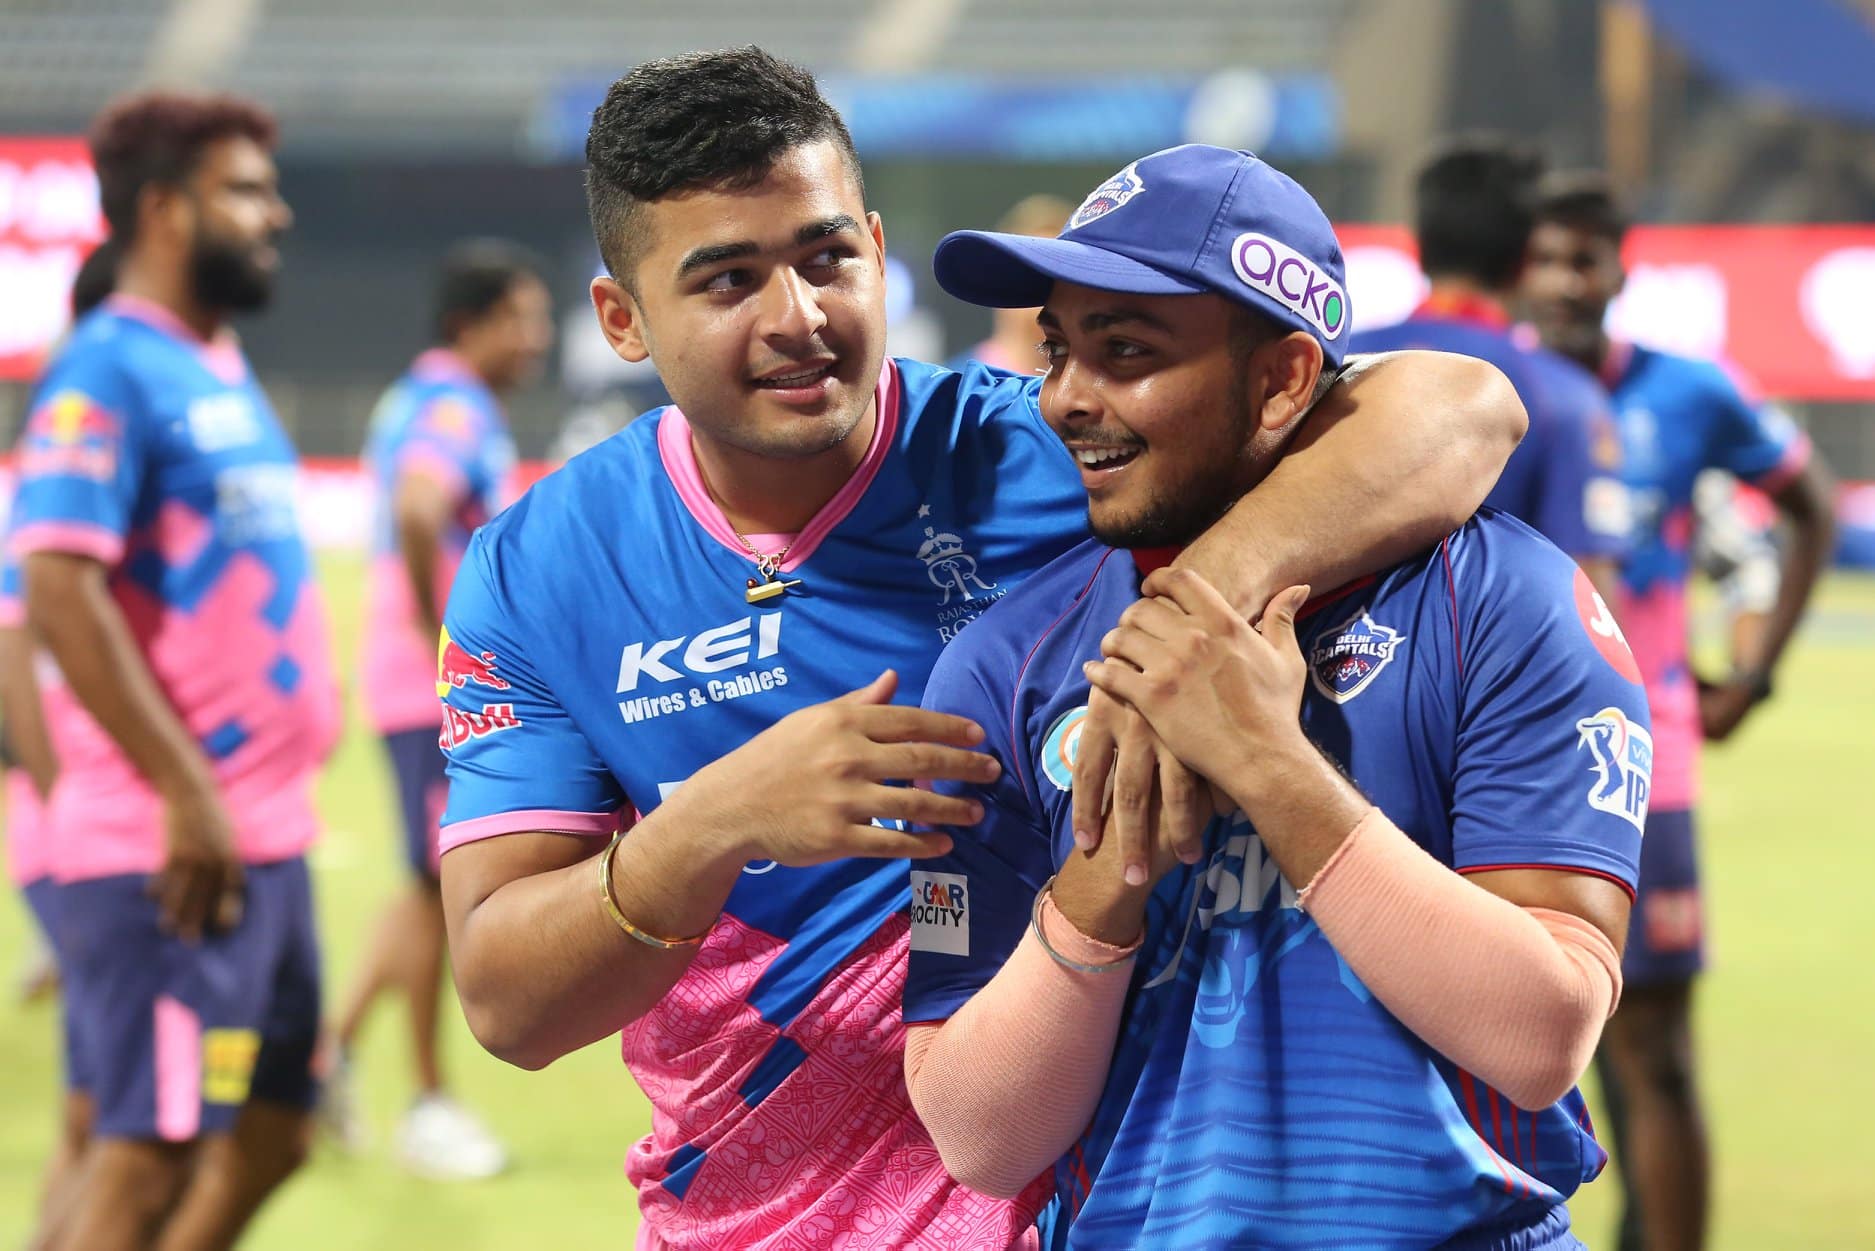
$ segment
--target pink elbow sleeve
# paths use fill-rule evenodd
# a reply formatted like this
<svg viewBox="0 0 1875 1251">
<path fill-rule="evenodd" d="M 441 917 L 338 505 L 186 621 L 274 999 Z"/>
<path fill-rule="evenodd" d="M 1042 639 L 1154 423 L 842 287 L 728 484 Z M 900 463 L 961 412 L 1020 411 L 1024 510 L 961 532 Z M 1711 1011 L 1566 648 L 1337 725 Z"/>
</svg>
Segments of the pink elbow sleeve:
<svg viewBox="0 0 1875 1251">
<path fill-rule="evenodd" d="M 953 1177 L 971 1188 L 996 1197 L 1013 1198 L 1065 1152 L 1089 1121 L 1104 1083 L 1132 966 L 1132 949 L 1113 948 L 1082 935 L 1055 909 L 1051 898 L 1043 901 L 1042 918 L 1051 945 L 1069 959 L 1082 963 L 1115 965 L 1112 972 L 1082 974 L 1052 960 L 1030 930 L 1002 969 L 947 1022 L 908 1025 L 905 1075 L 911 1099 Z"/>
<path fill-rule="evenodd" d="M 1547 1107 L 1568 1092 L 1587 1066 L 1621 991 L 1620 962 L 1615 947 L 1599 929 L 1574 915 L 1541 908 L 1521 908 L 1472 884 L 1430 856 L 1376 809 L 1365 818 L 1302 894 L 1302 904 L 1355 973 L 1396 1017 L 1434 1050 L 1484 1080 L 1525 1110 Z"/>
</svg>

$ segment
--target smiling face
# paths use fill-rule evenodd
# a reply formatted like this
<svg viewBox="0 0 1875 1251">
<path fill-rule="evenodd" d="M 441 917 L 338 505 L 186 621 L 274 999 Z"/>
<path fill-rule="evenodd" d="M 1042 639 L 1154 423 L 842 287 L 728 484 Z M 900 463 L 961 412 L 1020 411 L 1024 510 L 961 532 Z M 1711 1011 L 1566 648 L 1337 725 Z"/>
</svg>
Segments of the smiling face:
<svg viewBox="0 0 1875 1251">
<path fill-rule="evenodd" d="M 785 149 L 760 181 L 744 189 L 706 188 L 680 192 L 644 204 L 639 211 L 644 243 L 626 283 L 606 276 L 593 281 L 593 302 L 615 351 L 627 360 L 652 359 L 668 391 L 697 434 L 756 456 L 786 459 L 815 456 L 851 437 L 870 407 L 885 352 L 884 235 L 877 214 L 868 214 L 841 151 L 830 141 Z"/>
<path fill-rule="evenodd" d="M 1043 416 L 1075 456 L 1088 494 L 1090 526 L 1098 538 L 1117 547 L 1150 547 L 1188 543 L 1214 522 L 1273 468 L 1313 391 L 1323 363 L 1320 345 L 1306 334 L 1275 331 L 1242 306 L 1216 295 L 1134 296 L 1057 282 L 1039 317 L 1048 372 L 1040 395 Z"/>
<path fill-rule="evenodd" d="M 292 215 L 278 190 L 278 174 L 270 152 L 252 139 L 238 134 L 207 144 L 185 185 L 181 200 L 188 208 L 188 264 L 196 298 L 207 308 L 243 311 L 261 308 L 268 302 L 281 260 L 275 241 L 291 225 Z"/>
<path fill-rule="evenodd" d="M 1541 221 L 1532 233 L 1521 289 L 1524 303 L 1546 346 L 1578 360 L 1593 363 L 1600 356 L 1603 340 L 1603 326 L 1608 306 L 1619 293 L 1625 280 L 1618 241 L 1604 233 L 1556 221 Z"/>
</svg>

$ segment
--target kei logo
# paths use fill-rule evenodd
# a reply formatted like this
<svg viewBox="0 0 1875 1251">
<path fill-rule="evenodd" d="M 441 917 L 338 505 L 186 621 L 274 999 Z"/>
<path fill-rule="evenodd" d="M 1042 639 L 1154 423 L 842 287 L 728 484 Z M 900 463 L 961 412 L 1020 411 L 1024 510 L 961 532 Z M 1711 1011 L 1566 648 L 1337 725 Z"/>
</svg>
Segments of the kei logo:
<svg viewBox="0 0 1875 1251">
<path fill-rule="evenodd" d="M 510 690 L 511 683 L 496 673 L 496 654 L 491 651 L 483 651 L 479 656 L 471 653 L 453 640 L 445 627 L 440 637 L 436 689 L 438 697 L 446 697 L 451 689 L 464 689 L 472 683 L 498 690 Z"/>
<path fill-rule="evenodd" d="M 1394 657 L 1405 635 L 1398 630 L 1376 623 L 1364 608 L 1341 626 L 1322 635 L 1311 648 L 1309 664 L 1313 684 L 1322 695 L 1338 703 L 1346 703 L 1367 689 Z"/>
</svg>

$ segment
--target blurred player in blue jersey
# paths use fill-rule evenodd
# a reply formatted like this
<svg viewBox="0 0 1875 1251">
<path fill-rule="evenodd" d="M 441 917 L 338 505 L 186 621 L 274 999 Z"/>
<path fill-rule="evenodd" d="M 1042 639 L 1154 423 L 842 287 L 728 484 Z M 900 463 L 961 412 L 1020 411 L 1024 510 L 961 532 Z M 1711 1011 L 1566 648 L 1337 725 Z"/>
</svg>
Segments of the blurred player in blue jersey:
<svg viewBox="0 0 1875 1251">
<path fill-rule="evenodd" d="M 507 1154 L 484 1126 L 446 1093 L 436 1045 L 445 938 L 437 874 L 437 831 L 447 789 L 438 739 L 443 713 L 434 688 L 442 608 L 471 533 L 514 498 L 515 451 L 501 399 L 536 376 L 553 339 L 552 306 L 537 260 L 499 240 L 473 240 L 453 248 L 443 264 L 435 300 L 436 346 L 422 353 L 376 406 L 364 455 L 376 485 L 377 505 L 361 665 L 364 710 L 383 740 L 399 797 L 411 885 L 384 913 L 336 1028 L 337 1057 L 327 1080 L 323 1110 L 341 1142 L 359 1145 L 365 1132 L 351 1089 L 350 1056 L 358 1032 L 379 993 L 395 988 L 407 1002 L 419 1096 L 398 1129 L 398 1154 L 409 1168 L 440 1180 L 488 1177 L 504 1168 Z"/>
<path fill-rule="evenodd" d="M 987 813 L 912 874 L 913 920 L 905 1004 L 912 1097 L 954 1173 L 998 1193 L 1050 1164 L 1064 1205 L 1051 1245 L 1070 1248 L 1575 1247 L 1564 1201 L 1604 1164 L 1574 1084 L 1614 1003 L 1650 767 L 1645 701 L 1631 657 L 1580 569 L 1524 524 L 1488 508 L 1429 551 L 1308 600 L 1303 587 L 1276 596 L 1255 630 L 1191 570 L 1140 583 L 1276 467 L 1309 405 L 1343 357 L 1335 331 L 1349 315 L 1333 228 L 1303 188 L 1249 154 L 1189 145 L 1143 158 L 1128 169 L 1151 190 L 1052 241 L 962 231 L 937 249 L 939 282 L 958 297 L 993 306 L 1044 305 L 1043 415 L 1079 461 L 1094 536 L 998 604 L 937 662 L 925 707 L 978 722 L 1002 767 L 995 781 L 938 789 Z M 1162 845 L 1148 880 L 1130 883 L 1113 855 L 1075 849 L 1068 798 L 1079 725 L 1095 685 L 1133 706 L 1224 798 L 1196 859 Z"/>
<path fill-rule="evenodd" d="M 296 456 L 233 339 L 227 319 L 266 304 L 280 259 L 275 241 L 292 220 L 276 184 L 273 118 L 244 99 L 149 93 L 115 103 L 95 124 L 91 144 L 104 214 L 119 252 L 115 293 L 79 324 L 47 372 L 23 435 L 11 550 L 21 560 L 27 613 L 85 714 L 57 737 L 59 772 L 47 813 L 67 992 L 95 1105 L 94 1132 L 62 1246 L 92 1248 L 227 1246 L 304 1156 L 312 1095 L 320 973 L 304 852 L 317 833 L 310 789 L 339 721 L 324 618 L 295 513 Z"/>
<path fill-rule="evenodd" d="M 1038 1185 L 1018 1204 L 973 1194 L 949 1179 L 905 1095 L 899 998 L 908 925 L 902 858 L 942 851 L 947 840 L 904 832 L 907 821 L 970 821 L 970 806 L 888 781 L 987 776 L 979 727 L 910 707 L 939 653 L 989 606 L 1086 533 L 1075 468 L 1034 408 L 1039 380 L 886 358 L 882 238 L 846 128 L 806 73 L 752 48 L 648 62 L 614 84 L 588 135 L 588 200 L 607 271 L 591 288 L 602 331 L 625 360 L 652 360 L 675 401 L 569 462 L 475 535 L 449 600 L 439 674 L 450 785 L 441 870 L 455 978 L 471 1028 L 492 1052 L 532 1068 L 623 1029 L 623 1058 L 653 1104 L 653 1131 L 627 1158 L 644 1223 L 640 1245 L 684 1251 L 801 1246 L 995 1248 L 1023 1239 L 1043 1197 Z M 1474 362 L 1424 357 L 1384 364 L 1329 396 L 1306 452 L 1225 518 L 1190 554 L 1246 600 L 1265 596 L 1294 569 L 1341 579 L 1435 537 L 1483 495 L 1502 438 L 1499 389 Z M 1481 386 L 1452 427 L 1453 387 Z M 1169 786 L 1194 785 L 1174 763 Z M 1115 197 L 1154 194 L 1129 183 Z"/>
<path fill-rule="evenodd" d="M 1461 352 L 1492 361 L 1510 377 L 1529 412 L 1530 430 L 1486 502 L 1531 525 L 1581 564 L 1605 599 L 1615 591 L 1617 560 L 1625 544 L 1630 520 L 1619 473 L 1620 444 L 1609 415 L 1607 397 L 1593 373 L 1514 334 L 1509 311 L 1524 266 L 1541 163 L 1536 154 L 1501 140 L 1459 140 L 1435 154 L 1420 168 L 1415 187 L 1415 235 L 1430 294 L 1412 316 L 1400 324 L 1355 335 L 1354 351 L 1379 351 L 1411 347 Z"/>
<path fill-rule="evenodd" d="M 54 874 L 48 808 L 60 767 L 56 743 L 62 721 L 82 717 L 54 664 L 28 630 L 19 565 L 9 546 L 0 556 L 0 746 L 6 766 L 6 847 L 8 871 L 38 924 L 47 960 L 48 990 L 58 987 L 60 930 L 57 913 L 59 888 Z M 93 1116 L 90 1084 L 68 996 L 59 1005 L 64 1091 L 58 1136 L 41 1183 L 39 1225 L 33 1246 L 53 1246 L 70 1209 Z M 115 284 L 116 248 L 107 241 L 88 254 L 74 279 L 70 298 L 73 320 L 81 320 L 108 296 Z"/>
<path fill-rule="evenodd" d="M 1677 1250 L 1704 1246 L 1709 1169 L 1707 1143 L 1695 1076 L 1691 1018 L 1691 988 L 1703 962 L 1703 910 L 1696 863 L 1694 821 L 1699 743 L 1727 738 L 1771 689 L 1773 671 L 1805 609 L 1832 542 L 1831 486 L 1806 437 L 1778 412 L 1752 402 L 1717 365 L 1610 339 L 1604 328 L 1606 309 L 1624 283 L 1621 246 L 1627 223 L 1604 179 L 1581 174 L 1557 177 L 1541 200 L 1525 286 L 1528 307 L 1546 343 L 1599 373 L 1612 391 L 1637 526 L 1615 606 L 1648 687 L 1659 755 L 1634 922 L 1624 965 L 1629 990 L 1607 1033 L 1599 1067 L 1615 1110 L 1617 1154 L 1632 1200 L 1623 1221 L 1622 1247 Z M 1695 480 L 1715 466 L 1766 491 L 1788 525 L 1773 606 L 1754 655 L 1733 655 L 1733 671 L 1716 681 L 1703 681 L 1690 669 L 1686 591 L 1691 559 Z"/>
</svg>

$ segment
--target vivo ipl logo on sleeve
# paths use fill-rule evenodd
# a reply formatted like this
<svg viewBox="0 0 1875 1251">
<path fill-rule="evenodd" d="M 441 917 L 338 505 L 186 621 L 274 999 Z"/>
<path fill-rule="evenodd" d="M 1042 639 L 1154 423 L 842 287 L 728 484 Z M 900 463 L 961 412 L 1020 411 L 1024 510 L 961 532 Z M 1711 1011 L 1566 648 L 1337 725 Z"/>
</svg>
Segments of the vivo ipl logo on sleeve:
<svg viewBox="0 0 1875 1251">
<path fill-rule="evenodd" d="M 913 870 L 911 874 L 910 950 L 962 956 L 969 955 L 969 917 L 966 876 Z"/>
<path fill-rule="evenodd" d="M 1077 759 L 1081 733 L 1088 715 L 1088 707 L 1082 704 L 1059 717 L 1045 737 L 1041 754 L 1041 767 L 1046 777 L 1060 790 L 1066 792 L 1072 790 L 1074 766 Z"/>
<path fill-rule="evenodd" d="M 1230 256 L 1235 273 L 1243 282 L 1299 315 L 1330 341 L 1341 337 L 1349 322 L 1347 297 L 1341 285 L 1312 261 L 1280 241 L 1255 231 L 1239 235 L 1231 247 Z"/>
<path fill-rule="evenodd" d="M 1596 778 L 1586 798 L 1591 808 L 1626 820 L 1640 832 L 1644 827 L 1650 790 L 1654 753 L 1653 740 L 1649 731 L 1629 718 L 1621 709 L 1611 706 L 1575 723 L 1579 736 L 1578 748 L 1587 747 L 1593 755 Z"/>
</svg>

